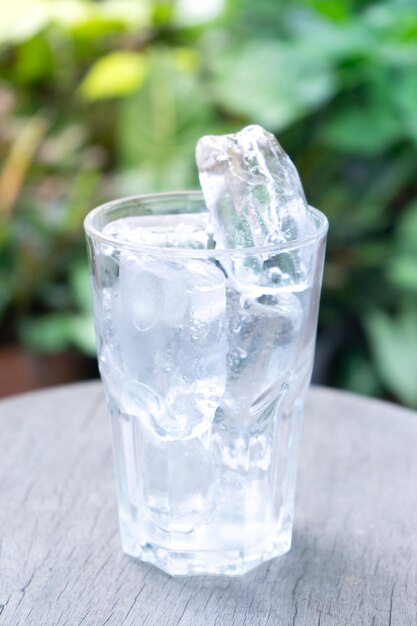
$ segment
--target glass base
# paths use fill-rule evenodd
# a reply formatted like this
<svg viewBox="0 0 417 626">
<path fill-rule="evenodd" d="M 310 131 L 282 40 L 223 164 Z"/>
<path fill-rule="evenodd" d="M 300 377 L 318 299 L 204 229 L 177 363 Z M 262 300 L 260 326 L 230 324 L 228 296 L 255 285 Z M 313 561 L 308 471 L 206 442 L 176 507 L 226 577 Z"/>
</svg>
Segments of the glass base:
<svg viewBox="0 0 417 626">
<path fill-rule="evenodd" d="M 131 538 L 122 537 L 122 547 L 124 552 L 130 556 L 152 564 L 172 576 L 183 575 L 187 576 L 204 575 L 210 574 L 215 575 L 236 576 L 244 574 L 266 561 L 284 554 L 290 550 L 292 535 L 291 530 L 287 530 L 265 542 L 245 549 L 225 550 L 218 551 L 214 550 L 189 551 L 185 550 L 177 551 L 148 542 L 144 543 L 139 543 Z"/>
</svg>

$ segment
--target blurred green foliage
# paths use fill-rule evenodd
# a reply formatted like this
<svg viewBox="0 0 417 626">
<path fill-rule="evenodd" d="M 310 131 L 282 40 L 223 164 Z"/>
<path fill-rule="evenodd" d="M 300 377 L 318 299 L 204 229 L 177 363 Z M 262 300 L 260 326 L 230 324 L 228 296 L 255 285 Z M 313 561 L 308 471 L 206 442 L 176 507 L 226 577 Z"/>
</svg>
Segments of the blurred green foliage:
<svg viewBox="0 0 417 626">
<path fill-rule="evenodd" d="M 331 367 L 331 382 L 364 393 L 385 394 L 417 408 L 417 180 L 414 172 L 417 154 L 417 7 L 414 0 L 359 1 L 351 0 L 214 0 L 200 4 L 189 0 L 119 0 L 95 2 L 84 0 L 14 0 L 0 23 L 0 311 L 3 340 L 17 338 L 36 349 L 57 350 L 71 344 L 90 354 L 93 349 L 82 224 L 86 211 L 103 200 L 122 195 L 197 186 L 193 154 L 196 139 L 203 134 L 234 131 L 248 123 L 259 123 L 276 133 L 298 167 L 310 202 L 327 213 L 331 224 L 320 323 L 321 336 L 330 336 L 338 350 Z"/>
</svg>

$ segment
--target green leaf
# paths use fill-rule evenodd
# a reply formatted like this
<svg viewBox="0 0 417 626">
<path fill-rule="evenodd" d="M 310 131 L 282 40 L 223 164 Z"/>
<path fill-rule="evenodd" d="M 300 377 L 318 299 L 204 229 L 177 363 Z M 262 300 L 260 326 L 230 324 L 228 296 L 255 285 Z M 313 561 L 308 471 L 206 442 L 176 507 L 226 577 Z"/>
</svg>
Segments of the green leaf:
<svg viewBox="0 0 417 626">
<path fill-rule="evenodd" d="M 141 53 L 125 51 L 117 51 L 108 54 L 97 60 L 90 69 L 80 86 L 80 90 L 83 96 L 88 100 L 92 101 L 100 99 L 119 97 L 132 93 L 142 86 L 147 74 L 147 65 L 145 56 Z"/>
<path fill-rule="evenodd" d="M 39 33 L 18 46 L 16 52 L 16 60 L 14 70 L 14 76 L 19 82 L 28 83 L 47 79 L 51 80 L 53 75 L 53 69 L 54 65 L 53 58 L 53 54 L 45 33 Z"/>
<path fill-rule="evenodd" d="M 91 314 L 92 310 L 92 301 L 89 269 L 87 263 L 76 264 L 71 270 L 70 277 L 70 283 L 73 296 L 75 301 L 81 312 Z"/>
<path fill-rule="evenodd" d="M 174 7 L 174 2 L 171 0 L 153 0 L 152 22 L 156 26 L 163 27 L 169 25 L 172 20 Z"/>
<path fill-rule="evenodd" d="M 159 48 L 149 55 L 149 72 L 143 87 L 137 92 L 119 103 L 119 111 L 117 132 L 119 159 L 123 168 L 123 189 L 118 191 L 124 193 L 133 193 L 185 188 L 196 183 L 196 173 L 194 159 L 195 143 L 198 137 L 212 129 L 214 116 L 213 109 L 198 77 L 196 63 L 184 64 L 184 51 L 170 50 Z"/>
<path fill-rule="evenodd" d="M 232 113 L 242 116 L 249 121 L 277 130 L 282 129 L 325 103 L 334 95 L 336 88 L 335 77 L 330 65 L 321 59 L 310 58 L 294 46 L 276 41 L 257 40 L 245 43 L 220 55 L 214 62 L 212 67 L 214 96 L 220 105 Z"/>
<path fill-rule="evenodd" d="M 125 32 L 127 28 L 126 20 L 121 18 L 108 16 L 98 13 L 87 17 L 75 23 L 71 26 L 71 33 L 76 40 L 83 40 L 87 42 L 94 42 L 94 41 L 112 34 Z"/>
<path fill-rule="evenodd" d="M 366 188 L 360 190 L 360 212 L 366 211 L 368 205 L 375 205 L 379 206 L 381 216 L 383 215 L 386 221 L 389 216 L 386 210 L 386 206 L 395 200 L 405 187 L 406 188 L 415 177 L 415 159 L 413 154 L 409 152 L 401 152 L 397 155 L 392 153 L 389 159 L 384 160 L 374 169 L 372 178 L 367 180 Z"/>
<path fill-rule="evenodd" d="M 61 25 L 65 25 L 78 34 L 82 30 L 86 36 L 98 36 L 100 32 L 104 35 L 123 24 L 126 29 L 136 32 L 138 28 L 150 26 L 151 14 L 151 0 L 141 0 L 137 2 L 130 0 L 102 0 L 98 2 L 87 2 L 83 0 L 71 0 L 71 2 L 58 2 L 52 0 L 51 3 L 56 21 Z"/>
<path fill-rule="evenodd" d="M 387 150 L 402 137 L 403 133 L 402 125 L 394 113 L 375 106 L 363 105 L 365 106 L 349 106 L 336 113 L 326 123 L 322 133 L 322 138 L 324 142 L 333 148 L 346 153 L 368 156 L 375 156 Z"/>
<path fill-rule="evenodd" d="M 69 333 L 68 337 L 71 344 L 80 350 L 84 354 L 88 356 L 96 356 L 96 346 L 94 324 L 92 314 L 88 315 L 84 315 L 74 316 L 70 324 Z"/>
<path fill-rule="evenodd" d="M 387 275 L 389 280 L 400 289 L 410 291 L 417 294 L 417 249 L 414 257 L 410 256 L 400 256 L 391 260 L 387 268 Z"/>
<path fill-rule="evenodd" d="M 75 347 L 88 356 L 94 356 L 95 352 L 95 337 L 93 319 L 92 315 L 84 314 L 80 315 L 69 313 L 52 313 L 31 319 L 27 318 L 21 323 L 19 336 L 24 345 L 31 349 L 39 352 L 54 353 L 66 350 L 71 347 Z"/>
<path fill-rule="evenodd" d="M 412 307 L 404 309 L 398 317 L 393 318 L 381 312 L 376 311 L 369 315 L 366 321 L 365 326 L 376 368 L 386 387 L 402 401 L 411 407 L 417 407 L 417 310 Z"/>
<path fill-rule="evenodd" d="M 303 0 L 303 3 L 307 6 L 333 20 L 338 21 L 346 19 L 351 12 L 352 7 L 351 6 L 352 3 L 347 0 Z"/>
<path fill-rule="evenodd" d="M 327 61 L 339 62 L 354 59 L 358 57 L 368 56 L 370 50 L 375 43 L 375 38 L 370 28 L 359 19 L 348 18 L 346 14 L 342 20 L 335 20 L 327 19 L 315 11 L 302 10 L 298 7 L 291 6 L 288 12 L 287 21 L 292 34 L 297 40 L 297 45 L 308 55 L 314 58 L 321 58 Z"/>
<path fill-rule="evenodd" d="M 268 0 L 256 0 L 256 3 L 251 0 L 227 0 L 224 7 L 222 23 L 230 31 L 240 33 L 255 33 L 259 37 L 270 36 L 274 37 L 282 28 L 282 22 L 286 12 L 285 3 Z"/>
<path fill-rule="evenodd" d="M 403 122 L 408 136 L 417 142 L 417 83 L 416 68 L 411 69 L 405 68 L 405 70 L 395 83 L 394 95 L 396 104 L 399 112 L 399 115 Z M 417 57 L 417 49 L 416 52 L 416 59 Z"/>
<path fill-rule="evenodd" d="M 384 2 L 373 3 L 363 12 L 363 18 L 366 23 L 373 28 L 379 39 L 399 43 L 415 42 L 417 35 L 417 15 L 414 0 L 398 2 L 392 0 Z"/>
<path fill-rule="evenodd" d="M 79 170 L 73 177 L 71 190 L 68 196 L 66 205 L 65 218 L 62 224 L 63 229 L 67 234 L 71 232 L 81 232 L 83 221 L 88 211 L 88 207 L 94 206 L 98 185 L 100 181 L 100 176 L 98 172 L 93 169 L 86 167 Z"/>
<path fill-rule="evenodd" d="M 36 351 L 47 352 L 58 352 L 64 350 L 69 347 L 72 330 L 73 316 L 71 313 L 52 313 L 44 316 L 30 319 L 26 319 L 22 322 L 20 330 L 20 337 L 23 343 L 30 348 Z"/>
<path fill-rule="evenodd" d="M 417 294 L 417 201 L 414 200 L 406 207 L 400 217 L 395 230 L 395 246 L 388 263 L 387 270 L 387 276 L 390 282 L 399 288 Z"/>
<path fill-rule="evenodd" d="M 396 241 L 398 248 L 402 251 L 412 253 L 417 256 L 417 200 L 415 200 L 406 206 L 398 222 L 395 233 Z"/>
<path fill-rule="evenodd" d="M 339 381 L 342 387 L 355 393 L 372 396 L 381 395 L 381 384 L 371 361 L 359 352 L 353 352 L 346 355 L 343 361 L 341 369 L 341 376 Z"/>
</svg>

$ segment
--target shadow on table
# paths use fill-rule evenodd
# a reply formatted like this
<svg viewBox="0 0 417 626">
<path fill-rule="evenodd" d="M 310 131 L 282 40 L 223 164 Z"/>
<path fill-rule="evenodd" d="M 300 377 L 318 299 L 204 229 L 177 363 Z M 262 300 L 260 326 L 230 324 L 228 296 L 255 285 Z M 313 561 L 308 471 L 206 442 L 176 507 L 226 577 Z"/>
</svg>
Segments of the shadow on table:
<svg viewBox="0 0 417 626">
<path fill-rule="evenodd" d="M 210 576 L 172 579 L 170 586 L 176 588 L 183 598 L 187 597 L 187 615 L 189 620 L 194 613 L 196 623 L 212 623 L 211 618 L 218 616 L 217 624 L 247 623 L 252 624 L 338 624 L 341 617 L 365 614 L 364 604 L 368 603 L 367 610 L 370 616 L 390 611 L 389 602 L 392 591 L 393 577 L 385 572 L 367 572 L 365 560 L 353 550 L 343 550 L 336 546 L 324 546 L 310 536 L 299 532 L 294 534 L 293 547 L 288 554 L 270 561 L 241 577 L 234 578 Z M 374 592 L 378 586 L 379 605 L 375 606 Z"/>
</svg>

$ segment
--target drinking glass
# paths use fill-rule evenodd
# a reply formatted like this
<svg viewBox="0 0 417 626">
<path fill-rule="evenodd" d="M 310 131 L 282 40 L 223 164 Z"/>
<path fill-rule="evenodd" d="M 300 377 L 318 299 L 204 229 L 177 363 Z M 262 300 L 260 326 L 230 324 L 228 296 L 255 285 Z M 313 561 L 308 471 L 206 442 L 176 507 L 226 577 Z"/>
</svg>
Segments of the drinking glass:
<svg viewBox="0 0 417 626">
<path fill-rule="evenodd" d="M 288 552 L 291 542 L 298 444 L 304 401 L 311 377 L 327 227 L 325 215 L 311 208 L 314 233 L 304 239 L 258 248 L 216 249 L 202 193 L 183 192 L 133 197 L 117 200 L 94 209 L 84 221 L 89 252 L 99 368 L 111 416 L 120 526 L 123 550 L 172 574 L 242 574 L 266 560 Z"/>
</svg>

